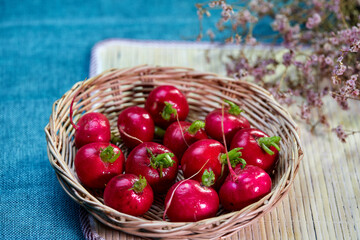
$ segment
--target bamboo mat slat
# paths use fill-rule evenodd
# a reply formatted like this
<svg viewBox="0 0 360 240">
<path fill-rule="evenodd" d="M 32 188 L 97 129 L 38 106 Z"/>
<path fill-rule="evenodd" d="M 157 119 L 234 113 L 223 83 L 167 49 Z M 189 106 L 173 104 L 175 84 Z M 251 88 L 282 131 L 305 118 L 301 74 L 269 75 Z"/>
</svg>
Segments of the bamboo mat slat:
<svg viewBox="0 0 360 240">
<path fill-rule="evenodd" d="M 346 144 L 341 143 L 330 129 L 318 128 L 316 135 L 310 133 L 307 126 L 298 121 L 301 131 L 301 138 L 303 143 L 305 155 L 295 180 L 287 196 L 270 212 L 251 225 L 239 230 L 237 233 L 225 239 L 360 239 L 360 149 L 360 134 L 349 136 Z M 235 47 L 223 47 L 206 44 L 198 44 L 113 40 L 100 42 L 94 47 L 91 58 L 90 75 L 100 74 L 105 69 L 116 67 L 128 67 L 143 64 L 167 66 L 178 66 L 191 67 L 201 71 L 212 72 L 225 75 L 225 68 L 224 63 L 228 54 L 236 52 Z M 349 129 L 360 130 L 360 104 L 351 103 L 352 110 L 347 112 L 341 111 L 332 99 L 326 99 L 325 104 L 330 117 L 329 121 L 332 127 L 340 123 L 344 125 Z M 128 235 L 105 226 L 90 216 L 88 216 L 92 223 L 92 229 L 101 237 L 107 240 L 116 240 L 121 239 L 138 240 L 142 238 Z M 245 54 L 254 57 L 258 54 L 265 54 L 269 50 L 258 47 L 254 49 L 244 49 Z M 281 48 L 276 50 L 281 52 Z M 294 118 L 298 120 L 295 114 Z"/>
</svg>

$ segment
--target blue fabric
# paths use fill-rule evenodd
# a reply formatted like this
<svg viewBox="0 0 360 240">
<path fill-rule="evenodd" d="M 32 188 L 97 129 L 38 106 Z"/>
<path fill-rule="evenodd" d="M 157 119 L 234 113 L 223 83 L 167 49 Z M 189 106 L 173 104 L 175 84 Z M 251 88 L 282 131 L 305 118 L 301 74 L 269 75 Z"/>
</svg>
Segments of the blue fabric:
<svg viewBox="0 0 360 240">
<path fill-rule="evenodd" d="M 102 40 L 109 38 L 153 39 L 172 40 L 195 39 L 198 29 L 198 22 L 194 5 L 197 1 L 142 0 L 138 1 L 130 0 L 75 1 L 71 0 L 32 0 L 26 1 L 0 0 L 0 139 L 1 143 L 0 160 L 0 239 L 83 239 L 79 221 L 79 206 L 63 191 L 47 158 L 44 128 L 49 119 L 53 102 L 58 99 L 76 82 L 88 77 L 90 51 L 93 45 Z"/>
<path fill-rule="evenodd" d="M 0 139 L 1 143 L 0 160 L 0 239 L 83 239 L 79 218 L 79 206 L 63 191 L 47 158 L 44 128 L 49 119 L 53 102 L 64 94 L 76 82 L 88 78 L 90 52 L 93 45 L 102 40 L 109 38 L 158 39 L 170 40 L 194 39 L 198 28 L 196 10 L 193 6 L 196 1 L 139 1 L 127 0 L 117 1 L 113 0 L 93 1 L 52 0 L 48 1 L 34 0 L 26 1 L 0 0 Z"/>
</svg>

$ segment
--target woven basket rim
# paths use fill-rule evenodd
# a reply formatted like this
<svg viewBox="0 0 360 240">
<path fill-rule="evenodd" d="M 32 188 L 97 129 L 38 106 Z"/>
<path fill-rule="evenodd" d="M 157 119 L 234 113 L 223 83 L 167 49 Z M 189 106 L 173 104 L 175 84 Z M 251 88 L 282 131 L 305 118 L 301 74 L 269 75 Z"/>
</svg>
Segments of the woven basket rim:
<svg viewBox="0 0 360 240">
<path fill-rule="evenodd" d="M 85 208 L 100 221 L 106 224 L 106 220 L 99 216 L 94 214 L 89 208 L 93 201 L 109 211 L 115 211 L 117 215 L 133 221 L 150 225 L 156 225 L 165 227 L 170 226 L 173 232 L 190 224 L 199 226 L 219 222 L 238 217 L 241 215 L 247 216 L 253 214 L 258 216 L 248 220 L 247 224 L 249 224 L 267 212 L 271 210 L 279 203 L 289 190 L 295 177 L 301 161 L 303 157 L 303 150 L 300 139 L 300 131 L 298 127 L 287 110 L 275 101 L 274 97 L 268 91 L 257 85 L 244 80 L 236 80 L 232 78 L 219 76 L 219 74 L 197 71 L 192 68 L 182 67 L 155 67 L 146 65 L 134 66 L 136 67 L 118 69 L 114 68 L 106 70 L 102 73 L 87 80 L 77 82 L 59 99 L 54 102 L 52 108 L 52 113 L 49 122 L 44 129 L 46 134 L 47 148 L 50 164 L 54 169 L 61 185 L 68 195 Z M 259 211 L 251 211 L 252 207 L 263 200 L 260 200 L 239 211 L 229 212 L 215 217 L 202 220 L 195 222 L 174 222 L 155 220 L 150 220 L 140 217 L 136 217 L 121 213 L 106 206 L 95 197 L 91 198 L 92 194 L 77 181 L 76 177 L 72 176 L 71 171 L 68 166 L 62 158 L 61 152 L 56 149 L 56 136 L 54 119 L 52 119 L 56 111 L 58 105 L 67 100 L 80 88 L 85 86 L 89 86 L 96 81 L 111 76 L 115 78 L 120 75 L 135 71 L 140 72 L 153 70 L 158 71 L 167 70 L 171 72 L 171 70 L 178 73 L 183 71 L 185 75 L 212 77 L 227 83 L 240 83 L 249 86 L 252 90 L 257 91 L 275 103 L 277 103 L 275 106 L 284 119 L 294 128 L 290 130 L 294 133 L 296 143 L 292 146 L 297 154 L 296 161 L 293 168 L 289 167 L 287 171 L 287 178 L 292 177 L 284 184 L 287 188 L 273 188 L 271 193 L 262 198 L 268 200 L 275 196 L 274 193 L 282 192 L 281 196 L 270 208 L 263 204 Z M 69 191 L 64 184 L 68 184 L 70 180 L 75 180 L 75 185 L 71 182 L 72 191 L 80 190 L 88 195 L 90 204 L 77 196 L 73 196 Z"/>
</svg>

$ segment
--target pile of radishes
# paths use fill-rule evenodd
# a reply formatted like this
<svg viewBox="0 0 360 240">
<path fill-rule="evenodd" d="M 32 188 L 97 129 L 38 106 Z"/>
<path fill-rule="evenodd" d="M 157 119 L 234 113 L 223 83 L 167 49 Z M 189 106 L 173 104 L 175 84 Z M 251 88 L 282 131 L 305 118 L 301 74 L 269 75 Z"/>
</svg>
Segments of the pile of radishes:
<svg viewBox="0 0 360 240">
<path fill-rule="evenodd" d="M 279 154 L 279 136 L 270 136 L 258 129 L 252 128 L 246 118 L 241 114 L 242 110 L 232 102 L 225 100 L 222 108 L 213 110 L 206 116 L 205 121 L 197 120 L 192 123 L 185 121 L 189 112 L 189 106 L 186 97 L 175 86 L 163 85 L 152 90 L 146 100 L 145 107 L 134 106 L 126 108 L 119 114 L 117 124 L 121 140 L 130 152 L 126 158 L 119 147 L 111 143 L 111 134 L 109 120 L 101 113 L 86 113 L 75 126 L 72 119 L 72 109 L 70 109 L 70 120 L 75 129 L 75 145 L 78 149 L 74 160 L 75 170 L 80 181 L 85 187 L 103 192 L 104 204 L 120 212 L 135 216 L 140 216 L 146 213 L 153 203 L 155 194 L 164 197 L 165 216 L 171 221 L 193 222 L 216 216 L 220 204 L 228 211 L 239 210 L 261 199 L 271 191 L 272 182 L 269 174 L 273 173 Z M 178 171 L 181 171 L 185 179 L 177 182 Z"/>
</svg>

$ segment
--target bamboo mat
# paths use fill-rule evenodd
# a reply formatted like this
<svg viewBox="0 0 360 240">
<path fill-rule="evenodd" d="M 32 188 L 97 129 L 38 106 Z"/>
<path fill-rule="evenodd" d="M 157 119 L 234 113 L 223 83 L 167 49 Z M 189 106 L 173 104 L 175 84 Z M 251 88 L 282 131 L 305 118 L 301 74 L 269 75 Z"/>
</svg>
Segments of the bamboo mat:
<svg viewBox="0 0 360 240">
<path fill-rule="evenodd" d="M 252 225 L 245 227 L 228 239 L 360 239 L 360 147 L 360 134 L 349 136 L 346 144 L 341 143 L 330 129 L 318 128 L 316 135 L 310 133 L 307 126 L 298 121 L 301 129 L 301 138 L 303 143 L 305 156 L 301 163 L 300 168 L 292 187 L 288 194 L 277 207 L 265 215 Z M 190 67 L 203 71 L 208 71 L 225 75 L 224 63 L 228 53 L 236 51 L 234 46 L 226 47 L 207 44 L 133 41 L 121 40 L 114 39 L 101 42 L 93 48 L 90 67 L 90 75 L 95 75 L 106 69 L 114 67 L 127 67 L 142 64 L 169 66 L 183 66 Z M 352 111 L 346 112 L 340 111 L 333 99 L 326 99 L 326 109 L 329 113 L 331 126 L 336 126 L 340 123 L 352 130 L 360 130 L 360 105 L 355 103 L 351 103 Z M 93 237 L 102 238 L 107 240 L 128 239 L 141 239 L 109 228 L 98 222 L 92 216 L 88 215 Z M 244 53 L 255 57 L 258 54 L 264 54 L 269 50 L 259 47 L 251 49 L 246 49 Z M 294 114 L 294 120 L 299 118 Z"/>
</svg>

